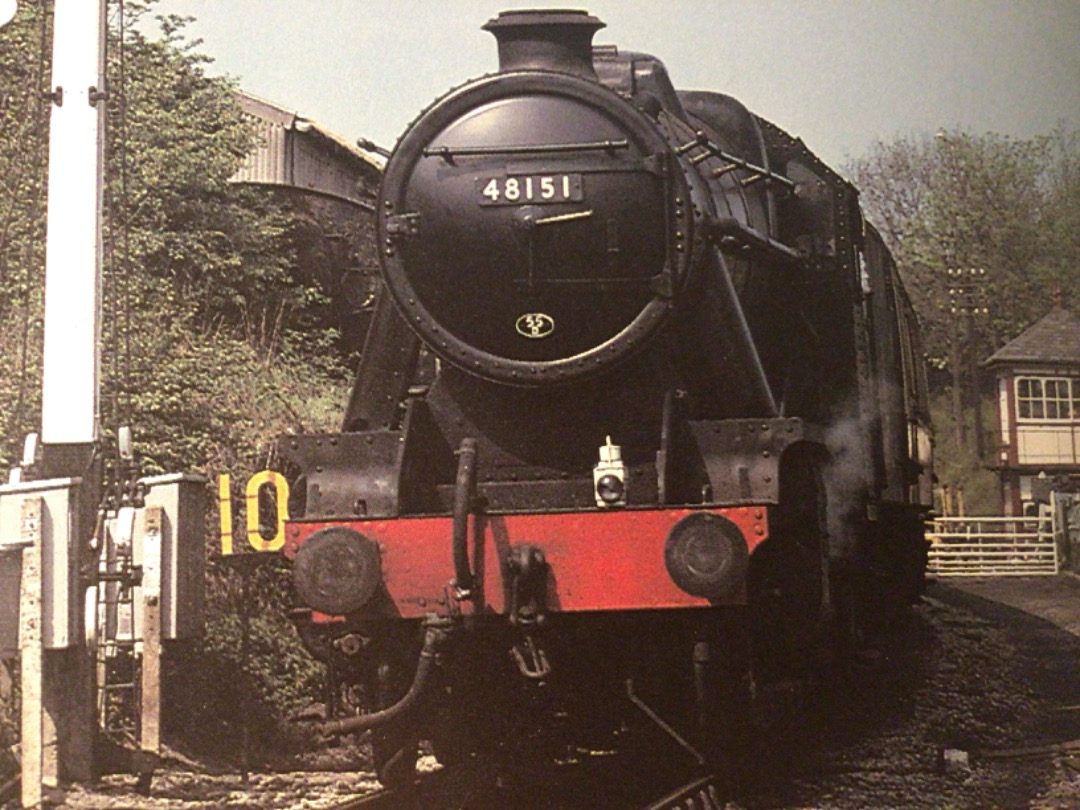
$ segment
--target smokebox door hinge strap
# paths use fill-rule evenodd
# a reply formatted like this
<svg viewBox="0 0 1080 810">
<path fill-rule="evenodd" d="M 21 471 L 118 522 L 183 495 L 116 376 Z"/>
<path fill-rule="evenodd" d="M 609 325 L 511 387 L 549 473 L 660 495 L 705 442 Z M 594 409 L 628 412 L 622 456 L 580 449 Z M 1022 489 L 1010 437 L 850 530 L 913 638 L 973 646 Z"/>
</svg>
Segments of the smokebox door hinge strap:
<svg viewBox="0 0 1080 810">
<path fill-rule="evenodd" d="M 415 236 L 419 233 L 420 217 L 419 213 L 410 212 L 396 215 L 390 215 L 386 217 L 386 232 L 390 237 L 395 238 L 410 237 Z"/>
</svg>

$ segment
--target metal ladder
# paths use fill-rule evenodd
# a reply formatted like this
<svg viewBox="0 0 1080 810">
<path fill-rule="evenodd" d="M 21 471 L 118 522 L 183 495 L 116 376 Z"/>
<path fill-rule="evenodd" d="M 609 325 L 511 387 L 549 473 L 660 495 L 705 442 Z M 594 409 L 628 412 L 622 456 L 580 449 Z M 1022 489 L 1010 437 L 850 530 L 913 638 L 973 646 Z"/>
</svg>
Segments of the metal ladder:
<svg viewBox="0 0 1080 810">
<path fill-rule="evenodd" d="M 99 731 L 116 745 L 130 745 L 137 741 L 141 655 L 135 611 L 135 589 L 141 573 L 133 558 L 135 511 L 130 507 L 121 507 L 112 518 L 104 521 L 102 554 L 99 560 L 95 623 L 96 628 L 97 715 Z"/>
</svg>

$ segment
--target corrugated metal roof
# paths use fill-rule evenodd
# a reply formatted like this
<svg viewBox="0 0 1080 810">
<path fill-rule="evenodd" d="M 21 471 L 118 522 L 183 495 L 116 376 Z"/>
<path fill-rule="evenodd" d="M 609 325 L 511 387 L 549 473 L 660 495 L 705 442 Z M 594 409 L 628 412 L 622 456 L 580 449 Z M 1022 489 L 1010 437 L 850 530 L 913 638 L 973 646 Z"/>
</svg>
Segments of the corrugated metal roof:
<svg viewBox="0 0 1080 810">
<path fill-rule="evenodd" d="M 1080 364 L 1080 318 L 1056 304 L 1050 312 L 993 354 L 984 364 L 988 366 L 993 365 L 1028 362 L 1061 364 L 1068 363 Z"/>
<path fill-rule="evenodd" d="M 256 122 L 260 141 L 231 180 L 238 182 L 293 186 L 358 200 L 354 186 L 358 177 L 364 177 L 374 185 L 382 169 L 380 162 L 374 157 L 316 122 L 288 109 L 238 90 L 236 97 L 244 113 Z M 335 171 L 327 162 L 331 156 L 339 168 Z"/>
<path fill-rule="evenodd" d="M 254 116 L 290 130 L 299 116 L 295 111 L 291 111 L 266 100 L 238 90 L 235 95 L 243 111 Z"/>
<path fill-rule="evenodd" d="M 234 91 L 241 106 L 244 111 L 282 127 L 305 133 L 312 133 L 340 148 L 353 157 L 381 171 L 382 165 L 376 157 L 361 149 L 338 134 L 324 127 L 312 119 L 263 99 L 242 91 Z"/>
</svg>

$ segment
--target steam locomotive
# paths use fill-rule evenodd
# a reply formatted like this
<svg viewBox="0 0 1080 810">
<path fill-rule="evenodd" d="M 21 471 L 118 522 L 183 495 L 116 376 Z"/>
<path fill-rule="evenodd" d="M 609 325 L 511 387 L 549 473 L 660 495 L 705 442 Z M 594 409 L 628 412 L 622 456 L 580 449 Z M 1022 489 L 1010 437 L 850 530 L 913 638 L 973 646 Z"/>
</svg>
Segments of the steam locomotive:
<svg viewBox="0 0 1080 810">
<path fill-rule="evenodd" d="M 332 679 L 325 733 L 372 731 L 378 777 L 388 784 L 410 779 L 421 739 L 448 763 L 475 756 L 538 757 L 551 747 L 618 733 L 628 714 L 648 716 L 691 753 L 713 748 L 732 704 L 763 685 L 799 676 L 826 638 L 852 644 L 921 591 L 925 560 L 922 520 L 931 504 L 929 423 L 917 323 L 888 250 L 860 213 L 856 190 L 792 137 L 724 94 L 676 91 L 660 60 L 591 43 L 603 22 L 581 11 L 510 11 L 484 25 L 498 41 L 499 71 L 454 88 L 422 112 L 401 137 L 385 168 L 377 211 L 383 282 L 340 433 L 287 436 L 279 446 L 294 479 L 286 537 L 298 604 L 292 615 L 306 647 L 328 664 Z"/>
</svg>

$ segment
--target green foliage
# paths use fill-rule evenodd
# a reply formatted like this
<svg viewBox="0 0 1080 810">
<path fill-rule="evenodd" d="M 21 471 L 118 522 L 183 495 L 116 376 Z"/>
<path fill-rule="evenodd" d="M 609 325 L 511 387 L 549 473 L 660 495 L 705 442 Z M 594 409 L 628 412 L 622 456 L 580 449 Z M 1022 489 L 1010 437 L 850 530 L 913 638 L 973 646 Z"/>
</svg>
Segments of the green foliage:
<svg viewBox="0 0 1080 810">
<path fill-rule="evenodd" d="M 185 39 L 185 20 L 174 16 L 160 18 L 160 37 L 151 37 L 146 21 L 157 3 L 130 0 L 109 15 L 115 29 L 110 33 L 104 234 L 102 412 L 107 434 L 120 424 L 132 424 L 145 472 L 230 472 L 236 481 L 273 464 L 275 438 L 284 432 L 331 429 L 341 420 L 348 377 L 334 350 L 335 334 L 325 328 L 327 300 L 299 256 L 312 239 L 312 217 L 285 194 L 240 187 L 228 182 L 256 141 L 254 128 L 242 115 L 229 80 L 208 76 L 196 44 Z M 36 428 L 40 404 L 48 102 L 40 97 L 48 82 L 50 35 L 45 0 L 21 0 L 16 21 L 0 30 L 0 423 L 3 427 L 0 468 L 6 469 L 18 459 L 24 434 Z M 237 754 L 241 720 L 248 723 L 253 747 L 278 750 L 286 713 L 315 696 L 321 671 L 301 649 L 286 616 L 291 587 L 280 559 L 258 572 L 244 590 L 239 574 L 212 566 L 209 575 L 206 637 L 192 649 L 177 648 L 169 657 L 172 719 L 196 741 L 221 741 L 221 754 Z M 241 620 L 245 604 L 252 608 L 246 629 Z"/>
<path fill-rule="evenodd" d="M 287 196 L 228 183 L 256 141 L 235 100 L 231 81 L 206 76 L 202 60 L 183 39 L 183 20 L 172 16 L 162 20 L 163 40 L 149 41 L 136 27 L 140 14 L 129 14 L 123 48 L 113 48 L 114 70 L 124 78 L 110 105 L 109 237 L 115 248 L 107 284 L 115 317 L 106 322 L 105 341 L 114 362 L 105 384 L 115 410 L 151 416 L 148 425 L 140 418 L 148 455 L 156 465 L 189 468 L 234 461 L 226 447 L 233 442 L 239 453 L 263 454 L 269 438 L 261 430 L 283 428 L 265 414 L 282 410 L 272 399 L 272 385 L 304 374 L 311 353 L 301 351 L 282 357 L 282 347 L 325 346 L 325 336 L 311 331 L 322 321 L 314 312 L 324 303 L 314 281 L 303 277 L 297 258 L 298 244 L 308 238 L 306 217 Z M 293 422 L 307 422 L 300 403 Z"/>
<path fill-rule="evenodd" d="M 307 362 L 302 353 L 290 345 L 269 347 L 229 334 L 227 330 L 203 331 L 193 325 L 193 318 L 176 317 L 160 323 L 149 317 L 142 322 L 138 340 L 140 352 L 128 369 L 129 386 L 120 391 L 138 417 L 136 436 L 147 473 L 183 470 L 198 471 L 210 476 L 225 470 L 241 478 L 272 463 L 275 438 L 286 432 L 327 430 L 333 428 L 340 415 L 345 383 Z"/>
<path fill-rule="evenodd" d="M 1078 305 L 1075 280 L 1080 261 L 1080 131 L 1069 132 L 1060 127 L 1047 140 L 1050 168 L 1046 180 L 1048 204 L 1041 216 L 1042 242 L 1040 263 L 1055 277 L 1064 280 L 1063 292 L 1068 292 L 1074 305 Z"/>
<path fill-rule="evenodd" d="M 269 764 L 278 764 L 307 745 L 306 731 L 287 722 L 290 714 L 309 705 L 321 687 L 324 669 L 296 644 L 294 631 L 281 620 L 286 612 L 289 574 L 280 557 L 269 555 L 245 555 L 245 559 L 214 565 L 207 597 L 207 630 L 202 642 L 172 654 L 166 676 L 166 697 L 170 707 L 170 730 L 196 753 L 235 762 L 240 755 Z"/>
<path fill-rule="evenodd" d="M 951 393 L 947 391 L 930 397 L 931 418 L 939 435 L 935 448 L 935 472 L 941 485 L 962 493 L 965 513 L 972 515 L 1001 515 L 1002 511 L 999 477 L 987 465 L 988 453 L 993 445 L 984 434 L 984 447 L 980 448 L 976 434 L 973 408 L 966 410 L 963 417 L 966 421 L 965 440 L 959 448 L 954 441 L 955 434 L 954 415 L 951 405 Z M 982 399 L 983 426 L 991 426 L 996 418 L 994 402 L 989 399 Z"/>
<path fill-rule="evenodd" d="M 20 675 L 18 660 L 0 662 L 0 696 L 11 695 L 11 701 L 0 700 L 0 779 L 7 779 L 19 771 L 19 765 L 16 755 L 21 720 L 18 710 L 20 686 Z"/>
<path fill-rule="evenodd" d="M 1050 309 L 1052 290 L 1059 285 L 1068 297 L 1075 266 L 1067 261 L 1077 253 L 1075 234 L 1067 231 L 1079 216 L 1077 191 L 1069 192 L 1069 182 L 1075 183 L 1077 161 L 1080 157 L 1075 136 L 1021 140 L 993 134 L 974 135 L 964 132 L 942 132 L 933 137 L 912 137 L 875 145 L 866 158 L 854 162 L 846 169 L 860 190 L 868 219 L 877 225 L 895 255 L 924 328 L 927 349 L 934 364 L 946 368 L 951 361 L 957 310 L 969 304 L 949 292 L 957 286 L 947 270 L 986 269 L 983 302 L 990 312 L 975 319 L 970 349 L 981 359 Z"/>
<path fill-rule="evenodd" d="M 954 438 L 938 443 L 948 458 L 953 447 L 967 444 L 966 417 L 977 399 L 975 367 L 1050 309 L 1057 293 L 1066 306 L 1079 304 L 1075 281 L 1080 252 L 1080 134 L 1060 130 L 1048 136 L 1024 140 L 995 135 L 951 131 L 876 144 L 865 158 L 852 163 L 846 170 L 859 188 L 868 219 L 877 226 L 894 254 L 920 321 L 931 368 L 946 372 L 954 393 L 950 418 Z M 932 377 L 936 390 L 945 385 L 946 374 Z"/>
</svg>

